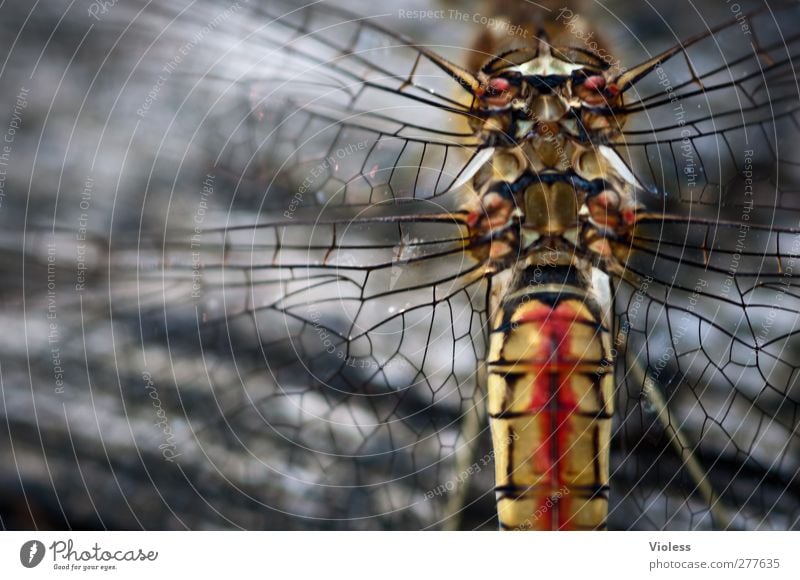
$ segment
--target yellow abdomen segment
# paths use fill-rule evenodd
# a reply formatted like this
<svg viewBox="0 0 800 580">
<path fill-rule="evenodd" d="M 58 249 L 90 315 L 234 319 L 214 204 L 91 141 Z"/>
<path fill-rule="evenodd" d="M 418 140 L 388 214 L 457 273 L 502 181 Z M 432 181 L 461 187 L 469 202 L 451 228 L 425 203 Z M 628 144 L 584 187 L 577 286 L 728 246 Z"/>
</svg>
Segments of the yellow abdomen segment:
<svg viewBox="0 0 800 580">
<path fill-rule="evenodd" d="M 613 378 L 608 330 L 603 327 L 601 318 L 584 289 L 564 285 L 558 292 L 534 287 L 509 300 L 497 315 L 491 337 L 488 365 L 488 402 L 495 456 L 497 502 L 501 528 L 519 530 L 589 530 L 605 528 L 608 508 L 609 447 L 613 404 Z"/>
</svg>

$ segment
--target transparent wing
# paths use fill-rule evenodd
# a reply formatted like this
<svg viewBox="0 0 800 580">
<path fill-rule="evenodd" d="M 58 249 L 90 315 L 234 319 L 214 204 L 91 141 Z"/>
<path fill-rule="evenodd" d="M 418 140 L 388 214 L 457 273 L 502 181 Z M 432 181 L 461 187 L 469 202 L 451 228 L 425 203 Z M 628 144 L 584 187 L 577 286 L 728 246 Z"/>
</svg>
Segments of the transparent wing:
<svg viewBox="0 0 800 580">
<path fill-rule="evenodd" d="M 349 221 L 328 215 L 311 223 L 289 220 L 215 228 L 216 216 L 207 215 L 202 235 L 169 227 L 164 236 L 129 231 L 92 253 L 107 265 L 86 274 L 97 283 L 78 296 L 92 314 L 72 322 L 92 336 L 90 343 L 112 342 L 116 357 L 95 357 L 110 367 L 141 369 L 143 388 L 155 384 L 173 435 L 168 448 L 158 429 L 145 430 L 137 445 L 140 454 L 178 453 L 175 462 L 184 470 L 180 490 L 190 486 L 202 499 L 201 520 L 224 518 L 219 525 L 279 529 L 407 529 L 442 528 L 457 525 L 465 475 L 458 476 L 466 457 L 484 436 L 483 397 L 477 375 L 483 357 L 488 283 L 481 263 L 469 258 L 465 226 L 444 216 L 427 219 L 416 210 L 400 216 L 385 208 Z M 138 388 L 120 398 L 133 414 L 150 420 Z M 100 383 L 98 392 L 113 398 L 113 390 Z M 71 257 L 75 248 L 65 243 L 59 251 Z M 75 343 L 75 352 L 64 360 L 80 357 L 81 347 Z"/>
<path fill-rule="evenodd" d="M 147 181 L 107 205 L 111 189 L 97 181 L 88 211 L 77 202 L 53 212 L 34 206 L 26 233 L 15 232 L 13 264 L 24 264 L 24 299 L 10 308 L 21 312 L 23 322 L 14 331 L 26 337 L 24 348 L 5 336 L 4 349 L 20 362 L 3 379 L 38 386 L 34 395 L 23 387 L 3 399 L 16 447 L 13 451 L 35 460 L 20 468 L 24 489 L 45 459 L 64 521 L 90 521 L 87 528 L 421 529 L 480 525 L 495 516 L 490 491 L 480 517 L 460 515 L 468 468 L 471 482 L 477 476 L 466 459 L 476 446 L 486 451 L 484 407 L 476 376 L 482 365 L 489 280 L 470 250 L 477 249 L 457 218 L 434 219 L 453 207 L 443 194 L 465 176 L 474 145 L 460 126 L 470 99 L 468 75 L 366 18 L 355 18 L 321 4 L 303 10 L 285 3 L 149 3 L 137 14 L 134 3 L 102 15 L 106 32 L 116 17 L 123 18 L 126 34 L 142 34 L 143 50 L 126 35 L 121 45 L 134 53 L 136 88 L 125 91 L 138 131 L 147 136 L 126 144 L 133 153 L 152 150 L 156 161 L 131 164 L 131 172 Z M 107 134 L 123 133 L 118 115 L 109 119 Z M 486 490 L 492 489 L 488 459 L 481 464 Z M 43 439 L 28 435 L 46 423 Z M 108 155 L 118 162 L 128 156 L 113 150 Z M 91 225 L 70 207 L 92 215 Z M 113 177 L 131 183 L 126 170 Z M 47 320 L 49 302 L 58 320 Z M 47 297 L 52 281 L 58 298 Z M 97 240 L 80 242 L 92 230 Z M 53 221 L 66 225 L 53 234 Z"/>
<path fill-rule="evenodd" d="M 619 317 L 618 354 L 619 413 L 614 463 L 616 504 L 612 513 L 618 527 L 646 529 L 796 529 L 800 523 L 800 435 L 800 287 L 796 278 L 800 240 L 800 228 L 787 226 L 759 227 L 746 224 L 656 217 L 643 219 L 636 232 L 625 281 L 619 284 L 615 310 Z"/>
<path fill-rule="evenodd" d="M 643 214 L 630 238 L 619 244 L 625 271 L 617 287 L 619 415 L 617 421 L 611 520 L 614 527 L 644 529 L 796 529 L 800 524 L 798 472 L 800 392 L 798 388 L 800 307 L 795 271 L 799 247 L 797 174 L 798 92 L 794 64 L 800 48 L 795 4 L 773 12 L 769 8 L 696 37 L 624 75 L 629 91 L 624 142 L 615 146 L 644 186 L 653 191 L 637 197 L 647 207 L 667 215 Z"/>
<path fill-rule="evenodd" d="M 469 177 L 470 161 L 476 157 L 478 144 L 467 122 L 477 82 L 472 75 L 433 52 L 380 25 L 380 15 L 358 17 L 321 2 L 299 7 L 281 1 L 244 6 L 229 16 L 221 33 L 196 48 L 202 68 L 180 71 L 193 84 L 190 110 L 200 107 L 208 112 L 196 134 L 215 168 L 227 171 L 238 196 L 266 198 L 268 208 L 287 204 L 276 191 L 284 191 L 299 206 L 351 205 L 375 203 L 395 199 L 430 199 L 445 192 Z M 209 13 L 193 11 L 182 14 L 175 23 L 176 35 L 190 37 L 209 20 Z"/>
<path fill-rule="evenodd" d="M 742 206 L 752 202 L 756 206 L 771 207 L 777 198 L 783 206 L 797 209 L 796 182 L 800 158 L 793 144 L 797 138 L 800 103 L 800 87 L 795 70 L 800 54 L 800 6 L 793 4 L 774 7 L 770 6 L 694 37 L 622 74 L 617 80 L 625 94 L 626 104 L 616 114 L 625 119 L 622 141 L 614 146 L 650 194 L 643 194 L 641 201 L 653 209 L 681 210 Z M 772 196 L 745 197 L 745 179 L 755 175 L 761 181 L 769 180 L 775 185 Z"/>
</svg>

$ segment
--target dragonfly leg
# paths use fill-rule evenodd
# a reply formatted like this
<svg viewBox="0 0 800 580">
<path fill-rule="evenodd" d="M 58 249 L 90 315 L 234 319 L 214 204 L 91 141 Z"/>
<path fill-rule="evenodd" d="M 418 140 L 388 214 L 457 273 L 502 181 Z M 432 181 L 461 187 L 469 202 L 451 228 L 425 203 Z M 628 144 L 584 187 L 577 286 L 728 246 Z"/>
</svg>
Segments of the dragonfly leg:
<svg viewBox="0 0 800 580">
<path fill-rule="evenodd" d="M 444 531 L 455 531 L 460 529 L 464 506 L 469 490 L 470 478 L 462 478 L 461 475 L 473 472 L 471 468 L 475 463 L 476 451 L 480 442 L 480 434 L 486 423 L 485 405 L 481 396 L 474 406 L 468 410 L 463 420 L 462 435 L 464 442 L 456 451 L 455 472 L 458 476 L 457 486 L 450 495 L 445 509 L 446 513 L 443 525 Z"/>
</svg>

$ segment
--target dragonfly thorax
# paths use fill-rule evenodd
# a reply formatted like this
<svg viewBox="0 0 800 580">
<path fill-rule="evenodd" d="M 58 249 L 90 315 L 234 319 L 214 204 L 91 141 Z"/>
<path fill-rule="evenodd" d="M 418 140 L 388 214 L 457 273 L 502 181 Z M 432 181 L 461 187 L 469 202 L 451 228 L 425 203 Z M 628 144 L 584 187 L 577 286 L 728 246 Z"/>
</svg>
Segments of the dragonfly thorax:
<svg viewBox="0 0 800 580">
<path fill-rule="evenodd" d="M 588 234 L 593 241 L 587 248 L 605 253 L 602 240 L 625 234 L 634 223 L 637 207 L 634 194 L 634 186 L 619 174 L 613 162 L 603 154 L 602 149 L 576 141 L 563 134 L 532 139 L 518 147 L 497 147 L 491 159 L 475 174 L 473 188 L 477 196 L 464 207 L 475 237 L 491 238 L 490 257 L 499 263 L 553 244 L 574 247 L 580 245 L 579 238 Z"/>
</svg>

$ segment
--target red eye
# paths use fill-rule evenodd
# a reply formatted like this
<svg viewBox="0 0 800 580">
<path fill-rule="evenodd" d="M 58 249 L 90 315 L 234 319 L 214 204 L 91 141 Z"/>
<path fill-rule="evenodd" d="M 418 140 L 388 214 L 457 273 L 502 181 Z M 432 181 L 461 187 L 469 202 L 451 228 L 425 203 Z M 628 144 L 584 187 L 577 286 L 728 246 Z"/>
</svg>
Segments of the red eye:
<svg viewBox="0 0 800 580">
<path fill-rule="evenodd" d="M 591 90 L 602 91 L 606 86 L 606 81 L 604 77 L 597 75 L 589 77 L 585 80 L 584 85 L 587 89 Z"/>
<path fill-rule="evenodd" d="M 510 84 L 508 80 L 503 78 L 494 78 L 489 81 L 488 85 L 488 89 L 489 93 L 495 95 L 503 93 L 510 88 Z"/>
</svg>

